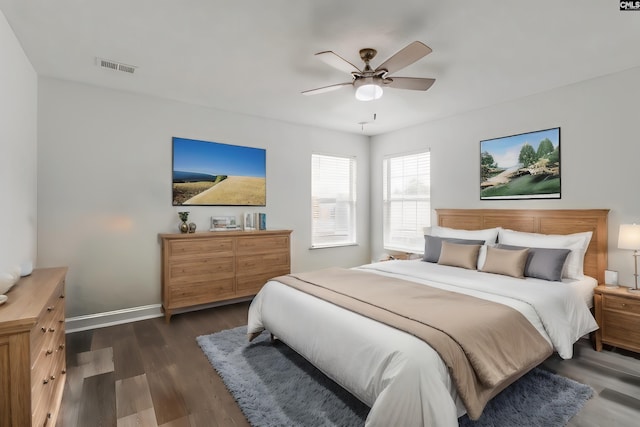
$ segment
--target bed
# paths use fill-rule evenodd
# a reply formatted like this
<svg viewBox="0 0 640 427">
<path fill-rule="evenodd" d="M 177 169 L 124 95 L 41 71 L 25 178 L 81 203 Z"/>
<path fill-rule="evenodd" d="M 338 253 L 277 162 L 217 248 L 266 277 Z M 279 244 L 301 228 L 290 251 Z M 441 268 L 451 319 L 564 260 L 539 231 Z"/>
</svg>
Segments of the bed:
<svg viewBox="0 0 640 427">
<path fill-rule="evenodd" d="M 412 332 L 406 332 L 285 284 L 287 278 L 268 281 L 252 302 L 248 318 L 248 331 L 250 335 L 266 330 L 280 339 L 371 408 L 365 425 L 371 427 L 395 425 L 428 426 L 457 426 L 458 418 L 466 412 L 478 417 L 477 408 L 468 404 L 469 394 L 461 389 L 457 373 L 438 346 L 428 344 Z M 571 358 L 573 342 L 598 328 L 589 310 L 594 285 L 602 281 L 607 261 L 607 210 L 502 210 L 437 209 L 438 219 L 437 233 L 453 233 L 453 238 L 472 231 L 501 230 L 506 243 L 518 243 L 519 238 L 538 243 L 537 237 L 563 239 L 562 235 L 588 235 L 583 251 L 568 250 L 560 282 L 532 277 L 521 278 L 419 260 L 413 261 L 391 261 L 369 264 L 353 269 L 355 274 L 375 275 L 369 277 L 414 287 L 425 285 L 439 292 L 461 294 L 461 298 L 476 298 L 480 301 L 505 307 L 526 319 L 527 327 L 535 329 L 537 338 L 545 342 L 548 350 L 542 349 L 523 365 L 485 394 L 488 400 L 543 360 L 554 350 L 563 358 Z M 517 252 L 520 259 L 531 253 L 529 249 L 489 248 L 484 245 L 473 245 L 485 250 L 483 270 L 496 261 L 495 254 L 514 257 Z M 473 336 L 480 321 L 457 316 L 465 326 Z M 442 245 L 441 258 L 462 246 L 447 240 Z M 579 262 L 579 274 L 564 278 L 571 262 Z M 506 346 L 499 353 L 510 353 Z M 579 259 L 568 259 L 578 253 Z"/>
</svg>

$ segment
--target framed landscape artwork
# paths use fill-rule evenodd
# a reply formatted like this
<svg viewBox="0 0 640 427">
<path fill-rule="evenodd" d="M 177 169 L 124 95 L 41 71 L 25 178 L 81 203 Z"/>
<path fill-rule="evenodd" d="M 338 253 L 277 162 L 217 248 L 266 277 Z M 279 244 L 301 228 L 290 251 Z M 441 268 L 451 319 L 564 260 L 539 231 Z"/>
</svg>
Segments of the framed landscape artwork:
<svg viewBox="0 0 640 427">
<path fill-rule="evenodd" d="M 560 127 L 549 129 L 492 139 L 480 141 L 480 200 L 529 199 L 560 199 L 561 193 Z"/>
<path fill-rule="evenodd" d="M 266 206 L 266 150 L 264 149 L 224 144 L 220 143 L 173 137 L 172 198 L 174 206 L 187 205 L 222 206 Z"/>
</svg>

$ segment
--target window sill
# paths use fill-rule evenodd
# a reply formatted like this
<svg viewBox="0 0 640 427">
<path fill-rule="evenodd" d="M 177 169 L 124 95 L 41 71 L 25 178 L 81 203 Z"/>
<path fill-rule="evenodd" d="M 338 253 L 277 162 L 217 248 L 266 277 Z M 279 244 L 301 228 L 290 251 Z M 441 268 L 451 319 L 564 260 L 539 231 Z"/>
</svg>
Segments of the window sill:
<svg viewBox="0 0 640 427">
<path fill-rule="evenodd" d="M 343 247 L 360 246 L 356 243 L 350 243 L 346 244 L 339 244 L 323 246 L 313 246 L 309 248 L 309 250 L 326 249 Z"/>
<path fill-rule="evenodd" d="M 424 248 L 416 249 L 403 248 L 393 247 L 384 247 L 382 248 L 386 251 L 397 252 L 408 254 L 416 254 L 423 255 L 424 251 Z"/>
</svg>

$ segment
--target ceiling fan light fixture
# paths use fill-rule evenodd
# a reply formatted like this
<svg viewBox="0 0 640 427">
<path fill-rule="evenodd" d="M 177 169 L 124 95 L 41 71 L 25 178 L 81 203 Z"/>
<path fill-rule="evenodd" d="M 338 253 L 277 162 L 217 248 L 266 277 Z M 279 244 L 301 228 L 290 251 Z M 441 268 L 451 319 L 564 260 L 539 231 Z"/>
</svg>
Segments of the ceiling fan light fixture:
<svg viewBox="0 0 640 427">
<path fill-rule="evenodd" d="M 376 57 L 377 51 L 371 48 L 364 48 L 359 51 L 360 57 L 365 66 L 362 70 L 343 58 L 331 51 L 322 51 L 315 55 L 329 65 L 342 71 L 348 71 L 351 75 L 351 81 L 304 91 L 303 95 L 314 95 L 333 91 L 351 85 L 355 90 L 356 99 L 362 101 L 370 101 L 378 99 L 383 96 L 383 87 L 388 88 L 426 91 L 436 80 L 431 78 L 403 77 L 398 77 L 392 74 L 410 65 L 433 51 L 419 40 L 411 43 L 393 55 L 373 70 L 369 62 Z"/>
<path fill-rule="evenodd" d="M 362 101 L 370 101 L 378 99 L 383 96 L 383 89 L 377 84 L 372 81 L 363 81 L 362 84 L 358 85 L 355 95 L 356 99 Z M 366 78 L 362 80 L 367 80 Z"/>
</svg>

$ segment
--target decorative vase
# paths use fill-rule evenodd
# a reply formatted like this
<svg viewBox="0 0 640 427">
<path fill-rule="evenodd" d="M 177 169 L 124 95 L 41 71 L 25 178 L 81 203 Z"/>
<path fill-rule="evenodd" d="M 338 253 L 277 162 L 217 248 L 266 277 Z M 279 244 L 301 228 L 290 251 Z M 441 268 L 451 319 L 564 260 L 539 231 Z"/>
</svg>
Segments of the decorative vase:
<svg viewBox="0 0 640 427">
<path fill-rule="evenodd" d="M 179 229 L 181 233 L 185 233 L 189 232 L 189 226 L 187 223 L 189 212 L 187 211 L 183 211 L 185 212 L 178 212 L 178 216 L 179 216 L 182 222 L 179 226 Z"/>
<path fill-rule="evenodd" d="M 191 233 L 195 233 L 196 229 L 196 224 L 192 222 L 188 224 L 188 232 Z"/>
</svg>

